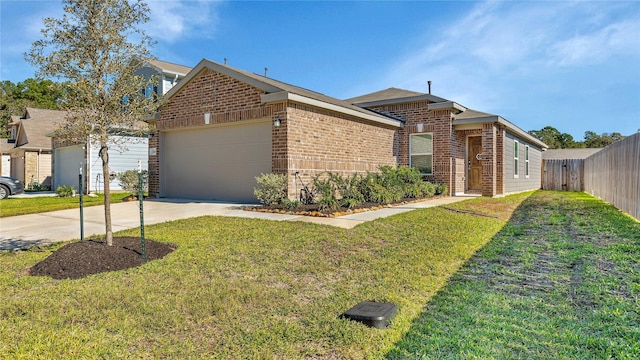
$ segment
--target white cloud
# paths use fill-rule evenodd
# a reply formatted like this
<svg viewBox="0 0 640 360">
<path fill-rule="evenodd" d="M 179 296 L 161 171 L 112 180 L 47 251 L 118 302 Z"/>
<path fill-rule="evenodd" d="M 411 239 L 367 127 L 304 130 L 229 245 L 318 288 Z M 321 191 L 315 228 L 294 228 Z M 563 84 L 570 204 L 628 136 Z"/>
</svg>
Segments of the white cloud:
<svg viewBox="0 0 640 360">
<path fill-rule="evenodd" d="M 523 90 L 523 83 L 561 72 L 564 66 L 578 67 L 597 64 L 613 57 L 634 55 L 636 60 L 640 59 L 640 38 L 637 30 L 640 25 L 638 3 L 628 2 L 609 7 L 609 3 L 569 2 L 490 2 L 479 3 L 457 21 L 445 23 L 446 27 L 421 37 L 428 41 L 421 47 L 400 57 L 376 85 L 402 87 L 425 92 L 427 80 L 433 80 L 433 94 L 459 101 L 465 105 L 491 111 L 508 101 L 515 89 Z"/>
<path fill-rule="evenodd" d="M 149 0 L 148 3 L 151 10 L 150 22 L 146 26 L 146 31 L 152 38 L 171 43 L 178 42 L 182 39 L 189 38 L 206 38 L 211 36 L 215 32 L 218 22 L 217 7 L 220 3 L 219 1 L 203 0 Z"/>
</svg>

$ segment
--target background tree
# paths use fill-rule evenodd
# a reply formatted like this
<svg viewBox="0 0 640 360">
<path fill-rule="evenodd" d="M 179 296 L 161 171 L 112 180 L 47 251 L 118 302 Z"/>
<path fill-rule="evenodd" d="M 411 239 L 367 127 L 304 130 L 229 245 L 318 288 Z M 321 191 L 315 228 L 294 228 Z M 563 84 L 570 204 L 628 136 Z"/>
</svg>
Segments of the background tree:
<svg viewBox="0 0 640 360">
<path fill-rule="evenodd" d="M 65 84 L 46 79 L 37 79 L 29 78 L 21 82 L 15 84 L 7 80 L 0 82 L 0 138 L 5 138 L 8 136 L 7 125 L 10 120 L 12 115 L 16 116 L 20 116 L 24 115 L 25 107 L 31 107 L 56 110 L 59 109 L 65 90 Z"/>
<path fill-rule="evenodd" d="M 30 51 L 24 56 L 30 63 L 39 68 L 38 76 L 63 78 L 69 83 L 69 89 L 64 95 L 64 107 L 69 111 L 66 120 L 56 131 L 56 136 L 64 140 L 85 144 L 90 137 L 100 145 L 99 155 L 102 161 L 105 194 L 105 235 L 107 244 L 111 246 L 113 242 L 110 207 L 109 150 L 118 146 L 116 135 L 141 131 L 140 120 L 153 113 L 158 104 L 153 97 L 141 95 L 140 91 L 151 85 L 143 77 L 135 75 L 135 71 L 141 67 L 143 59 L 151 58 L 150 52 L 151 40 L 139 26 L 149 21 L 149 6 L 141 0 L 63 0 L 64 15 L 60 19 L 44 18 L 43 38 L 33 43 Z"/>
<path fill-rule="evenodd" d="M 528 133 L 537 138 L 549 146 L 550 149 L 562 149 L 569 148 L 580 147 L 580 144 L 575 142 L 571 134 L 566 133 L 562 133 L 555 128 L 550 126 L 547 126 L 540 130 L 532 130 Z"/>
<path fill-rule="evenodd" d="M 619 140 L 625 137 L 618 132 L 608 133 L 602 133 L 602 135 L 599 135 L 592 131 L 586 131 L 584 137 L 584 143 L 587 148 L 600 148 L 605 147 L 618 140 Z"/>
</svg>

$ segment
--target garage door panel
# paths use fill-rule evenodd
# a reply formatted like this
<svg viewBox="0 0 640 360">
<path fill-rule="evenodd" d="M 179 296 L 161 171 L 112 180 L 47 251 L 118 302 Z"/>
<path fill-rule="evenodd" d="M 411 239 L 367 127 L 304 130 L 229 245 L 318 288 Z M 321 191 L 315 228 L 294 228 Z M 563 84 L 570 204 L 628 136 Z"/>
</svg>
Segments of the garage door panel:
<svg viewBox="0 0 640 360">
<path fill-rule="evenodd" d="M 163 196 L 196 199 L 246 201 L 254 202 L 253 188 L 256 184 L 255 177 L 263 173 L 271 173 L 271 120 L 257 123 L 218 127 L 166 133 L 163 138 L 163 154 L 165 154 L 163 165 Z"/>
</svg>

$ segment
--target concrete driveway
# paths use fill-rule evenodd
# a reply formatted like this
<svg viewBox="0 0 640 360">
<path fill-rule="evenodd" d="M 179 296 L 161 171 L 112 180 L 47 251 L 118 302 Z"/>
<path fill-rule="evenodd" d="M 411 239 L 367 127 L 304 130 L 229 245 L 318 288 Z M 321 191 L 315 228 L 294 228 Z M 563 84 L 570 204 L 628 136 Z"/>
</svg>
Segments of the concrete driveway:
<svg viewBox="0 0 640 360">
<path fill-rule="evenodd" d="M 249 205 L 213 202 L 203 202 L 179 199 L 164 199 L 144 201 L 144 219 L 145 225 L 201 216 L 227 216 L 282 221 L 301 221 L 347 228 L 351 228 L 364 222 L 420 208 L 436 206 L 469 199 L 469 197 L 458 196 L 429 200 L 395 207 L 332 218 L 309 217 L 296 215 L 279 214 L 245 211 L 241 209 Z M 43 213 L 0 218 L 0 250 L 8 250 L 24 248 L 37 245 L 43 245 L 80 238 L 80 209 L 70 209 Z M 140 227 L 139 202 L 124 202 L 111 205 L 113 232 Z M 84 233 L 85 237 L 95 234 L 104 234 L 104 206 L 92 206 L 84 208 Z"/>
</svg>

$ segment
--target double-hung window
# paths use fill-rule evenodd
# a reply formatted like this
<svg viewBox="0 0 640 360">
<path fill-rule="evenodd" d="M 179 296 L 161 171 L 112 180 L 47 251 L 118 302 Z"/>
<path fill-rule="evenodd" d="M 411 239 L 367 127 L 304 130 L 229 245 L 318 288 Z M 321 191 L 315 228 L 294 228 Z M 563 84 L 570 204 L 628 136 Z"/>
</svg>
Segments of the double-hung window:
<svg viewBox="0 0 640 360">
<path fill-rule="evenodd" d="M 416 168 L 424 175 L 429 175 L 433 174 L 433 135 L 430 133 L 419 133 L 417 134 L 411 134 L 409 148 L 410 148 L 409 165 Z"/>
<path fill-rule="evenodd" d="M 525 145 L 525 177 L 528 178 L 529 178 L 530 173 L 529 172 L 529 146 L 527 145 Z"/>
<path fill-rule="evenodd" d="M 514 178 L 518 178 L 519 176 L 519 144 L 518 140 L 514 140 L 514 164 L 513 162 L 514 168 Z"/>
</svg>

